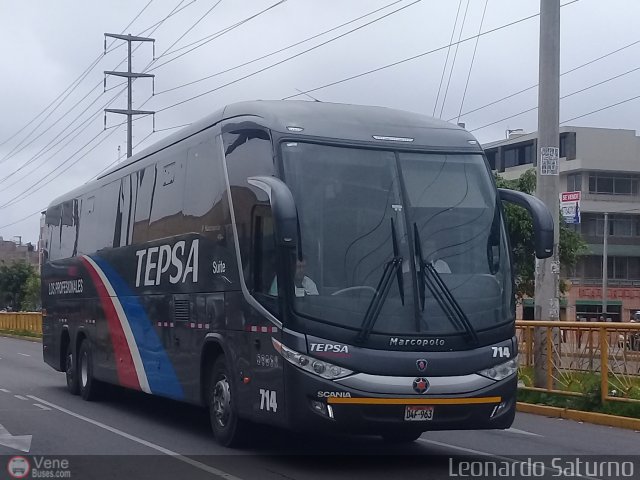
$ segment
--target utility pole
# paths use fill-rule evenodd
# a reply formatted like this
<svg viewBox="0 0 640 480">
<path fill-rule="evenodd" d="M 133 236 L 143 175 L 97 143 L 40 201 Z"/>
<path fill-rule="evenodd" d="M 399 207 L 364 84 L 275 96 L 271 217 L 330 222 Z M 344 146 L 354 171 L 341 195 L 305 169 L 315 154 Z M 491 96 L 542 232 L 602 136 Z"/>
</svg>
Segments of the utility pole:
<svg viewBox="0 0 640 480">
<path fill-rule="evenodd" d="M 547 259 L 536 259 L 535 286 L 535 320 L 559 320 L 559 273 L 560 269 L 558 249 L 559 241 L 559 74 L 560 52 L 560 0 L 540 0 L 539 86 L 538 105 L 538 140 L 536 196 L 546 204 L 552 214 L 554 223 L 553 256 Z M 536 328 L 534 337 L 535 341 L 534 360 L 535 364 L 534 381 L 536 387 L 548 387 L 547 379 L 552 377 L 547 376 L 547 356 L 554 354 L 547 349 L 546 328 Z M 553 344 L 557 343 L 557 333 L 554 328 Z"/>
<path fill-rule="evenodd" d="M 606 322 L 608 314 L 607 312 L 608 306 L 608 229 L 609 231 L 608 222 L 608 213 L 605 211 L 604 216 L 603 248 L 602 278 L 602 316 Z"/>
<path fill-rule="evenodd" d="M 132 153 L 132 119 L 133 115 L 150 114 L 156 113 L 152 111 L 136 110 L 132 110 L 132 84 L 134 78 L 147 77 L 154 78 L 153 74 L 138 73 L 132 72 L 132 42 L 153 42 L 154 48 L 154 58 L 155 56 L 155 39 L 128 35 L 105 33 L 105 54 L 106 52 L 106 38 L 110 37 L 126 41 L 128 44 L 128 69 L 126 72 L 110 71 L 105 71 L 104 85 L 106 90 L 106 75 L 113 75 L 127 78 L 128 88 L 128 106 L 126 110 L 122 109 L 105 109 L 105 112 L 110 113 L 122 114 L 127 116 L 127 157 L 131 157 Z M 105 129 L 106 127 L 106 113 L 105 115 Z"/>
</svg>

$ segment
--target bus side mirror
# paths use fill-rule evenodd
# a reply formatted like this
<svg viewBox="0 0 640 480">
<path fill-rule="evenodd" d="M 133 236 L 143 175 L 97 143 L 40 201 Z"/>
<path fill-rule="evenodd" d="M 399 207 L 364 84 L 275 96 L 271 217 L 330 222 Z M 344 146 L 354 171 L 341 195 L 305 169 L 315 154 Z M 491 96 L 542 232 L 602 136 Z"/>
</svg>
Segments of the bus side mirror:
<svg viewBox="0 0 640 480">
<path fill-rule="evenodd" d="M 499 188 L 498 191 L 501 200 L 510 203 L 520 206 L 526 209 L 532 217 L 534 230 L 535 253 L 537 258 L 542 259 L 551 257 L 553 253 L 554 230 L 553 217 L 544 203 L 534 196 L 521 192 L 509 189 Z"/>
<path fill-rule="evenodd" d="M 294 248 L 299 247 L 299 229 L 298 216 L 294 198 L 288 186 L 278 178 L 267 176 L 256 176 L 247 178 L 248 183 L 266 192 L 270 201 L 277 238 L 275 243 L 279 246 Z"/>
</svg>

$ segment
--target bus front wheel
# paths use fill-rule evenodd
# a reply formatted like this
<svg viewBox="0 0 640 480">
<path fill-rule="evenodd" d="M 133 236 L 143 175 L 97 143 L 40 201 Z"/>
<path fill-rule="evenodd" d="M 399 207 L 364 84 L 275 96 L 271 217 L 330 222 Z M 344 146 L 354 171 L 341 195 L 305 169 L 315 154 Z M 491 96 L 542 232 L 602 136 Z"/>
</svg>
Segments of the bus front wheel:
<svg viewBox="0 0 640 480">
<path fill-rule="evenodd" d="M 227 368 L 224 356 L 220 355 L 216 360 L 211 371 L 210 379 L 208 385 L 208 405 L 211 425 L 216 440 L 222 445 L 226 447 L 236 447 L 242 445 L 246 437 L 246 422 L 238 417 L 233 396 L 234 389 L 232 383 L 232 376 Z"/>
</svg>

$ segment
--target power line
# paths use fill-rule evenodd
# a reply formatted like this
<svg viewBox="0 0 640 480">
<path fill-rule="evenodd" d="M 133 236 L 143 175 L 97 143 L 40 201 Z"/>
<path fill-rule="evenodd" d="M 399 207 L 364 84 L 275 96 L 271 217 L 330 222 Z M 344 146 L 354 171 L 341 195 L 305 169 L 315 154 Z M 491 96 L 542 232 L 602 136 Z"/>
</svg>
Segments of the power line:
<svg viewBox="0 0 640 480">
<path fill-rule="evenodd" d="M 559 75 L 563 76 L 578 70 L 594 63 L 640 43 L 640 40 L 637 40 L 589 61 L 568 70 Z M 462 115 L 467 115 L 471 113 L 474 113 L 488 107 L 503 101 L 514 97 L 525 92 L 536 88 L 539 84 L 535 84 L 503 97 L 468 111 L 462 113 Z M 446 120 L 450 122 L 457 117 L 453 117 Z"/>
<path fill-rule="evenodd" d="M 82 127 L 84 127 L 64 145 L 56 152 L 40 163 L 40 167 L 52 159 L 70 143 L 92 124 L 88 123 L 97 117 L 101 113 L 102 108 L 95 112 L 78 125 L 66 135 L 54 143 L 66 130 L 70 127 L 93 105 L 103 96 L 99 95 L 69 124 L 35 155 L 8 176 L 1 180 L 0 184 L 4 183 L 6 180 L 36 161 L 37 159 L 42 157 L 49 148 L 54 148 L 68 138 L 75 132 Z M 109 105 L 126 90 L 123 89 L 109 100 L 103 107 Z M 32 169 L 27 174 L 32 173 L 36 169 Z M 26 176 L 22 176 L 18 181 L 22 180 Z"/>
<path fill-rule="evenodd" d="M 478 36 L 476 40 L 467 78 L 458 115 L 457 121 L 459 122 L 465 99 L 475 58 L 480 37 L 480 35 L 484 21 L 487 8 L 489 0 L 485 0 L 485 4 L 478 31 Z"/>
<path fill-rule="evenodd" d="M 560 99 L 563 100 L 576 94 L 584 92 L 608 82 L 622 77 L 637 71 L 640 70 L 640 66 L 625 72 L 606 79 L 561 96 Z M 539 107 L 535 106 L 500 119 L 470 130 L 472 132 L 483 129 L 485 128 L 519 116 L 536 110 Z M 568 122 L 574 119 L 569 119 Z M 581 118 L 580 116 L 575 118 Z"/>
<path fill-rule="evenodd" d="M 84 127 L 64 145 L 59 150 L 49 157 L 43 162 L 40 164 L 43 165 L 54 158 L 59 153 L 73 140 L 79 136 L 84 130 L 90 126 L 90 121 L 92 120 L 101 112 L 102 108 L 101 109 L 87 119 L 86 119 L 84 123 Z M 152 33 L 156 30 L 162 25 L 164 21 L 177 12 L 177 10 L 184 1 L 182 0 L 162 21 L 155 23 L 153 27 Z M 98 97 L 84 110 L 59 134 L 51 141 L 54 141 L 68 128 L 79 119 L 81 115 L 87 111 L 100 97 Z M 114 101 L 124 92 L 124 89 L 117 94 L 108 101 L 103 107 L 110 105 Z M 79 125 L 78 127 L 71 131 L 68 135 L 64 137 L 53 146 L 57 145 L 63 141 L 67 138 L 74 132 L 83 125 Z M 49 175 L 54 172 L 61 167 L 70 160 L 70 158 L 47 174 Z M 43 177 L 37 182 L 30 187 L 30 188 L 39 184 L 45 178 Z M 30 159 L 27 163 L 31 163 L 41 155 L 38 155 L 34 158 Z M 74 153 L 71 158 L 84 148 L 88 144 L 85 144 L 82 148 Z M 16 203 L 15 199 L 18 197 L 13 197 L 10 202 Z M 124 61 L 123 59 L 115 68 L 118 68 Z M 100 134 L 96 135 L 89 143 L 99 136 L 102 132 L 101 130 Z M 108 134 L 106 138 L 110 136 L 115 130 Z M 51 142 L 44 148 L 46 148 L 53 142 Z M 19 196 L 25 193 L 23 190 Z M 0 208 L 4 208 L 1 205 Z M 21 179 L 25 178 L 23 176 Z M 74 162 L 74 164 L 78 162 Z"/>
<path fill-rule="evenodd" d="M 452 65 L 450 71 L 441 106 L 439 118 L 442 118 L 442 116 L 451 80 L 455 66 L 457 55 L 459 48 L 460 44 L 460 40 L 462 36 L 465 22 L 470 3 L 470 0 L 467 0 L 467 2 L 464 13 L 458 38 L 458 41 L 455 46 L 454 56 L 452 61 Z"/>
<path fill-rule="evenodd" d="M 45 210 L 45 208 L 41 208 L 43 209 L 38 209 L 37 211 L 19 219 L 10 223 L 0 226 L 0 230 L 2 230 L 8 227 L 15 225 L 24 221 L 36 215 L 41 214 L 41 212 Z"/>
<path fill-rule="evenodd" d="M 45 174 L 36 182 L 29 186 L 29 187 L 13 197 L 7 202 L 9 204 L 3 204 L 0 209 L 18 202 L 15 200 L 17 199 L 39 184 L 54 172 L 60 168 L 69 161 L 84 148 L 99 136 L 105 132 L 101 130 L 97 135 L 79 149 L 69 156 L 64 162 Z M 85 130 L 91 126 L 90 120 L 92 120 L 97 117 L 100 112 L 99 110 L 91 117 L 85 121 L 84 126 L 81 130 L 57 151 L 42 163 L 42 166 L 58 154 Z M 111 99 L 109 104 L 115 100 L 119 94 Z M 32 191 L 29 195 L 39 190 L 40 188 Z M 23 176 L 20 180 L 22 180 L 27 176 Z"/>
<path fill-rule="evenodd" d="M 447 50 L 447 52 L 438 89 L 433 111 L 432 116 L 436 117 L 435 116 L 442 86 L 450 54 L 451 48 L 450 46 Z M 462 0 L 459 0 L 457 11 L 453 26 L 449 43 L 451 45 L 453 44 L 453 40 L 462 3 Z"/>
<path fill-rule="evenodd" d="M 177 56 L 151 69 L 145 70 L 150 72 L 162 67 L 201 47 L 240 26 L 282 4 L 288 0 L 280 0 L 280 1 L 253 15 L 237 23 L 219 31 L 211 35 L 209 39 L 204 42 Z M 167 54 L 165 51 L 159 58 Z M 177 41 L 169 48 L 168 50 L 173 47 Z M 202 41 L 202 39 L 195 43 Z"/>
<path fill-rule="evenodd" d="M 568 123 L 574 120 L 582 118 L 586 116 L 606 110 L 629 102 L 640 98 L 640 94 L 636 96 L 632 97 L 606 106 L 575 117 L 560 122 L 560 124 Z"/>
<path fill-rule="evenodd" d="M 66 164 L 78 153 L 104 133 L 104 131 L 100 131 L 99 133 L 86 143 L 65 161 L 49 173 L 49 174 L 33 184 L 29 187 L 0 206 L 0 210 L 16 204 L 32 195 L 57 178 L 85 157 L 117 131 L 117 129 L 114 129 L 106 135 L 92 147 L 82 155 L 72 162 L 64 169 L 54 176 L 49 178 L 48 175 L 49 175 Z M 42 183 L 45 178 L 47 178 L 46 182 Z"/>
<path fill-rule="evenodd" d="M 458 43 L 464 43 L 474 39 L 479 35 L 474 35 L 451 44 L 446 45 L 411 56 L 398 61 L 394 62 L 354 75 L 332 82 L 292 95 L 282 98 L 283 100 L 293 98 L 305 94 L 310 93 L 346 82 L 372 74 L 410 61 L 438 52 Z M 539 12 L 519 19 L 482 32 L 479 36 L 483 36 L 512 26 L 521 23 L 539 16 Z M 561 6 L 564 7 L 576 3 L 581 0 L 570 0 Z"/>
<path fill-rule="evenodd" d="M 402 0 L 397 0 L 393 2 L 353 19 L 314 35 L 269 53 L 237 65 L 204 77 L 196 80 L 157 92 L 155 96 L 182 88 L 195 84 L 232 71 L 267 58 L 317 38 L 367 17 L 379 12 L 401 2 Z"/>
<path fill-rule="evenodd" d="M 100 95 L 95 99 L 81 112 L 61 131 L 55 136 L 34 156 L 9 175 L 0 181 L 0 184 L 17 173 L 42 156 L 45 151 L 53 144 L 54 148 L 82 126 L 81 124 L 73 130 L 67 135 L 54 144 L 53 143 L 57 139 L 83 115 L 101 96 Z M 165 21 L 180 10 L 177 10 L 185 0 L 181 0 L 175 8 L 166 16 L 160 21 L 153 25 L 153 29 L 151 33 L 155 32 Z M 90 94 L 94 90 L 103 82 L 101 80 L 93 89 L 64 114 L 53 123 L 49 128 L 50 129 L 54 126 L 66 116 Z M 57 152 L 40 164 L 43 165 L 56 156 L 64 147 L 70 143 L 70 140 Z M 106 103 L 103 107 L 109 105 L 119 96 L 125 91 L 123 90 Z M 101 110 L 84 121 L 86 122 L 93 120 Z M 127 29 L 140 15 L 144 9 L 129 24 L 123 31 Z M 105 92 L 112 90 L 125 83 L 125 82 L 105 90 Z M 88 127 L 87 125 L 77 134 L 71 140 L 75 139 L 78 135 Z M 117 69 L 126 59 L 125 57 L 115 68 Z M 27 146 L 41 136 L 42 134 L 37 137 L 27 144 Z M 150 1 L 147 6 L 152 2 Z M 20 180 L 22 180 L 24 176 Z"/>
<path fill-rule="evenodd" d="M 69 94 L 73 92 L 90 72 L 94 69 L 104 56 L 101 54 L 96 57 L 82 73 L 50 103 L 38 114 L 34 118 L 12 135 L 1 143 L 0 146 L 4 145 L 24 130 L 34 122 L 63 96 L 70 90 Z M 149 1 L 122 31 L 124 32 L 127 29 L 134 23 L 153 1 L 154 0 L 149 0 Z M 54 107 L 54 112 L 63 101 L 65 100 L 63 99 L 58 106 Z M 29 138 L 30 134 L 25 138 Z"/>
<path fill-rule="evenodd" d="M 177 39 L 162 53 L 158 58 L 159 58 L 167 54 L 167 52 L 181 40 L 203 20 L 223 1 L 219 0 L 208 10 L 195 22 Z"/>
<path fill-rule="evenodd" d="M 327 40 L 319 44 L 272 64 L 219 86 L 215 88 L 160 109 L 156 112 L 161 112 L 170 109 L 209 94 L 231 85 L 275 67 L 327 44 L 335 41 L 352 33 L 401 11 L 420 2 L 421 0 L 414 0 L 414 1 L 404 6 L 397 9 L 337 36 Z"/>
<path fill-rule="evenodd" d="M 94 91 L 99 87 L 102 82 L 100 81 L 90 90 L 85 95 L 82 99 L 77 102 L 51 125 L 45 130 L 26 144 L 18 151 L 14 155 L 18 153 L 19 153 L 32 144 L 56 125 L 70 112 L 78 105 L 83 101 Z M 21 165 L 7 176 L 0 180 L 0 185 L 10 178 L 16 173 L 34 161 L 51 143 L 50 143 L 41 148 L 36 155 L 26 162 Z M 9 155 L 6 159 L 11 158 L 13 155 Z M 101 96 L 100 94 L 98 98 Z"/>
</svg>

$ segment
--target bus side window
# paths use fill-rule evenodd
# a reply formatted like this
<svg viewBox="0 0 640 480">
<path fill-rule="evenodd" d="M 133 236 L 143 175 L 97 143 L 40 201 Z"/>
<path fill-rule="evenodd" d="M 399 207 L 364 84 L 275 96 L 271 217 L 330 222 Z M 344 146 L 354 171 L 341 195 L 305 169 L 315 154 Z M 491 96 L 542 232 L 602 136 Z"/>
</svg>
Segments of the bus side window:
<svg viewBox="0 0 640 480">
<path fill-rule="evenodd" d="M 148 239 L 148 227 L 152 201 L 153 192 L 156 186 L 157 178 L 157 166 L 153 164 L 132 174 L 132 178 L 136 189 L 136 202 L 134 218 L 132 242 L 134 244 L 146 242 Z"/>
<path fill-rule="evenodd" d="M 188 150 L 185 185 L 183 200 L 183 211 L 185 231 L 197 233 L 216 239 L 225 233 L 224 226 L 230 223 L 226 199 L 224 174 L 220 157 L 220 147 L 216 145 L 214 140 L 206 140 Z"/>
<path fill-rule="evenodd" d="M 158 157 L 157 168 L 157 180 L 151 204 L 148 231 L 148 240 L 154 240 L 182 234 L 184 230 L 182 222 L 182 204 L 187 152 L 184 146 L 178 145 Z"/>
</svg>

